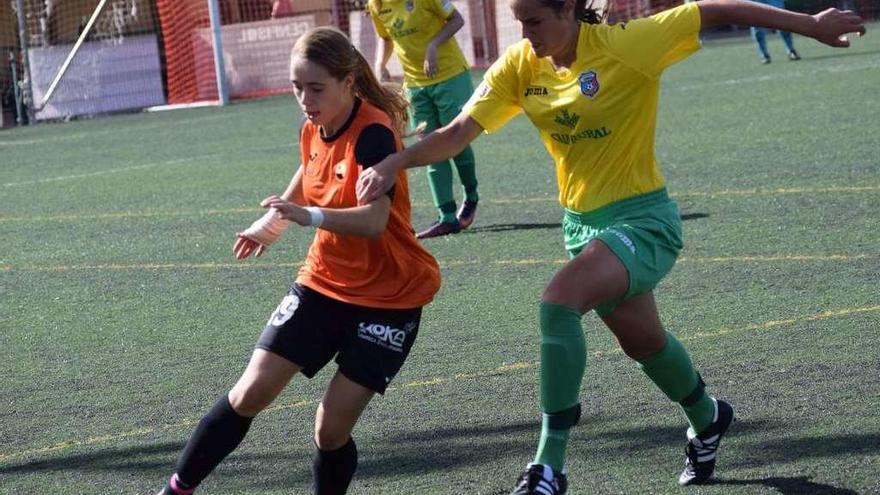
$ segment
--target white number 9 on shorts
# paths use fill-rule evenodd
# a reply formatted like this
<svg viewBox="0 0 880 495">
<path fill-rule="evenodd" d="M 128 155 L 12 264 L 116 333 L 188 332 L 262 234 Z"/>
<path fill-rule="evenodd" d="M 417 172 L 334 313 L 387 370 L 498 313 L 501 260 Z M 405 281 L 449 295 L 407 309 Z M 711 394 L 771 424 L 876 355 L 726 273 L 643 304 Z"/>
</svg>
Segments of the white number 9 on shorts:
<svg viewBox="0 0 880 495">
<path fill-rule="evenodd" d="M 300 302 L 298 296 L 294 294 L 288 294 L 279 304 L 277 308 L 270 318 L 268 324 L 277 327 L 281 326 L 291 318 L 298 307 Z"/>
</svg>

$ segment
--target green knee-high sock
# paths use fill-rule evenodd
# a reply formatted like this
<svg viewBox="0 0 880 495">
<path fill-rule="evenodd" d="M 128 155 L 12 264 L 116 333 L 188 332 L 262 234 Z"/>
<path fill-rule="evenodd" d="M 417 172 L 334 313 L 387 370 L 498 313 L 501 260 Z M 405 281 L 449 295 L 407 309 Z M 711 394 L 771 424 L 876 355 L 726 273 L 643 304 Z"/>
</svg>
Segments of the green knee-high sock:
<svg viewBox="0 0 880 495">
<path fill-rule="evenodd" d="M 577 311 L 569 307 L 547 303 L 540 303 L 540 327 L 541 335 L 540 358 L 540 382 L 541 408 L 543 415 L 541 436 L 535 459 L 536 463 L 546 464 L 559 471 L 563 470 L 570 427 L 577 423 L 580 410 L 578 400 L 582 380 L 586 365 L 586 344 L 581 324 L 582 315 Z"/>
<path fill-rule="evenodd" d="M 478 183 L 475 170 L 475 156 L 471 147 L 467 146 L 464 150 L 454 157 L 453 160 L 461 182 L 466 200 L 475 202 L 479 200 L 479 196 L 477 190 Z"/>
<path fill-rule="evenodd" d="M 429 185 L 434 203 L 438 210 L 441 222 L 451 222 L 455 220 L 455 213 L 456 207 L 453 193 L 452 180 L 453 176 L 451 164 L 447 161 L 432 164 L 427 167 L 427 173 Z"/>
<path fill-rule="evenodd" d="M 710 396 L 703 390 L 698 376 L 694 369 L 690 358 L 686 349 L 675 336 L 667 332 L 667 342 L 663 349 L 654 355 L 638 361 L 640 368 L 660 389 L 669 399 L 680 404 L 691 426 L 698 434 L 711 424 L 714 416 L 715 406 Z M 681 403 L 686 399 L 686 403 Z"/>
</svg>

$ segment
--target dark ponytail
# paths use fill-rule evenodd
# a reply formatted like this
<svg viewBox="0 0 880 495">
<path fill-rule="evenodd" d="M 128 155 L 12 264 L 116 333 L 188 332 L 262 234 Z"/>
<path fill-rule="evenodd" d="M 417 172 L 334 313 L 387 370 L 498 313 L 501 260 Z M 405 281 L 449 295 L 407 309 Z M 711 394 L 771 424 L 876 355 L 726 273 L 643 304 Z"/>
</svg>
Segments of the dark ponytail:
<svg viewBox="0 0 880 495">
<path fill-rule="evenodd" d="M 593 7 L 597 0 L 576 0 L 575 13 L 575 18 L 580 22 L 590 24 L 602 24 L 607 18 L 612 4 L 611 0 L 608 0 L 603 8 Z"/>
<path fill-rule="evenodd" d="M 590 24 L 600 24 L 605 22 L 611 9 L 612 0 L 607 0 L 604 7 L 594 6 L 599 0 L 575 0 L 574 17 L 578 22 Z M 540 0 L 541 4 L 551 8 L 558 12 L 562 11 L 564 4 L 564 0 Z"/>
<path fill-rule="evenodd" d="M 390 117 L 396 129 L 401 136 L 408 137 L 407 129 L 409 118 L 408 110 L 409 104 L 399 87 L 380 83 L 375 76 L 370 65 L 360 52 L 355 49 L 354 52 L 358 60 L 354 85 L 356 94 L 360 97 L 381 110 Z"/>
</svg>

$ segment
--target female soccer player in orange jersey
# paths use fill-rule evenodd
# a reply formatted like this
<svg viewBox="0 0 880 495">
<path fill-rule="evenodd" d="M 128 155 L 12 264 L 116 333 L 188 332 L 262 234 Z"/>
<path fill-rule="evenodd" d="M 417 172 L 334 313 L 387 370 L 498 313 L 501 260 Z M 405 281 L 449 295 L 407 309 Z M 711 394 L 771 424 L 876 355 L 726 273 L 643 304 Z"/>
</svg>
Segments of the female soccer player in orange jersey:
<svg viewBox="0 0 880 495">
<path fill-rule="evenodd" d="M 233 249 L 237 260 L 263 253 L 291 223 L 318 228 L 306 260 L 296 280 L 267 323 L 246 370 L 228 394 L 224 394 L 198 424 L 178 460 L 176 469 L 161 495 L 190 494 L 243 439 L 254 417 L 273 401 L 298 372 L 310 378 L 335 357 L 338 367 L 321 401 L 315 418 L 313 472 L 315 494 L 345 494 L 357 466 L 357 452 L 351 430 L 375 393 L 383 393 L 402 365 L 416 338 L 423 306 L 429 303 L 441 285 L 437 262 L 416 240 L 410 221 L 410 207 L 405 171 L 398 175 L 394 188 L 365 204 L 357 205 L 355 186 L 360 173 L 402 147 L 400 137 L 406 125 L 406 100 L 401 95 L 378 84 L 369 65 L 341 32 L 331 28 L 317 28 L 301 36 L 294 47 L 291 59 L 291 77 L 295 95 L 307 118 L 300 133 L 301 164 L 282 196 L 270 196 L 261 203 L 269 212 L 238 236 Z"/>
<path fill-rule="evenodd" d="M 522 26 L 524 40 L 511 46 L 491 67 L 471 101 L 451 123 L 366 171 L 359 179 L 358 197 L 368 202 L 387 189 L 403 169 L 450 158 L 485 131 L 495 131 L 522 111 L 538 129 L 546 148 L 555 161 L 560 202 L 564 208 L 563 232 L 571 260 L 556 273 L 545 289 L 539 309 L 542 430 L 535 458 L 518 480 L 513 495 L 558 495 L 566 492 L 567 484 L 564 466 L 569 431 L 580 418 L 579 394 L 586 365 L 586 345 L 581 324 L 582 314 L 595 309 L 625 352 L 671 401 L 679 404 L 688 421 L 685 468 L 678 479 L 681 485 L 705 483 L 714 473 L 717 449 L 734 416 L 731 405 L 708 395 L 685 347 L 661 325 L 653 290 L 674 264 L 682 245 L 681 224 L 677 206 L 669 197 L 653 150 L 661 75 L 666 68 L 700 49 L 699 30 L 723 24 L 753 25 L 797 32 L 833 46 L 848 46 L 839 36 L 865 30 L 857 14 L 830 9 L 813 16 L 789 12 L 746 0 L 702 0 L 623 24 L 607 25 L 585 0 L 509 0 L 513 14 Z"/>
</svg>

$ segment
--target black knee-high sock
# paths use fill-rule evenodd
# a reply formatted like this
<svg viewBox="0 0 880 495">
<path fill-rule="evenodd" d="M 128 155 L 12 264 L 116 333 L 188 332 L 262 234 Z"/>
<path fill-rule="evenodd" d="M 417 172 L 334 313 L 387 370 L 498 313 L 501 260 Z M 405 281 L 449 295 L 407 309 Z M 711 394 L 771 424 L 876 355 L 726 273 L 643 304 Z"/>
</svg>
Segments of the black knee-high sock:
<svg viewBox="0 0 880 495">
<path fill-rule="evenodd" d="M 358 457 L 356 445 L 352 437 L 348 442 L 338 449 L 330 451 L 322 450 L 318 448 L 313 458 L 313 464 L 312 468 L 314 484 L 314 495 L 344 495 L 357 468 Z"/>
<path fill-rule="evenodd" d="M 176 472 L 179 480 L 189 488 L 194 488 L 230 453 L 236 448 L 245 436 L 254 418 L 245 417 L 238 415 L 229 403 L 228 396 L 224 395 L 217 401 L 209 412 L 202 418 L 179 457 L 177 464 Z"/>
</svg>

